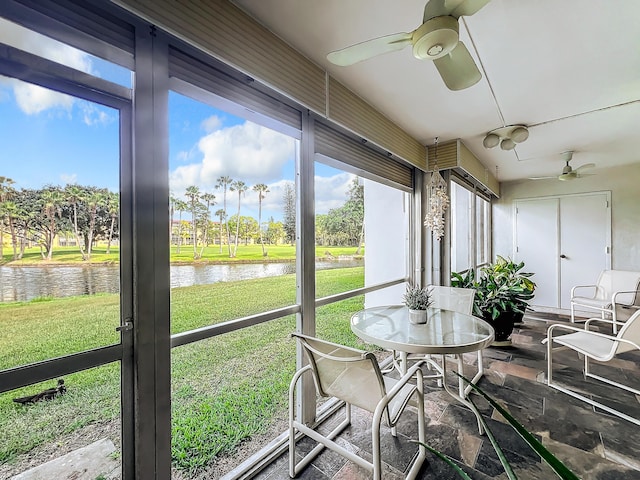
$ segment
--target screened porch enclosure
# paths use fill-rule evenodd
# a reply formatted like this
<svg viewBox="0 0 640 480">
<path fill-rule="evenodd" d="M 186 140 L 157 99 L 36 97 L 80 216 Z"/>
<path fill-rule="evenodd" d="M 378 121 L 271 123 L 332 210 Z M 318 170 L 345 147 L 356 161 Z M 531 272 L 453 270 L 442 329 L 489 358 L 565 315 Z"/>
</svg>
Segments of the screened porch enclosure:
<svg viewBox="0 0 640 480">
<path fill-rule="evenodd" d="M 18 299 L 16 282 L 11 281 L 8 301 L 0 305 L 1 342 L 7 342 L 0 358 L 0 409 L 4 436 L 0 442 L 0 478 L 13 476 L 101 439 L 112 443 L 110 472 L 97 471 L 94 478 L 274 478 L 287 453 L 287 390 L 291 376 L 305 361 L 289 334 L 294 331 L 355 347 L 372 348 L 383 362 L 390 354 L 358 340 L 350 328 L 350 316 L 366 307 L 401 303 L 407 283 L 448 285 L 451 273 L 480 268 L 493 260 L 494 232 L 504 232 L 510 223 L 493 224 L 498 181 L 458 139 L 438 147 L 438 161 L 451 203 L 444 216 L 445 235 L 438 241 L 424 225 L 426 190 L 435 153 L 330 75 L 228 1 L 178 2 L 159 0 L 6 0 L 0 3 L 0 114 L 9 136 L 3 143 L 10 158 L 0 166 L 1 265 L 18 261 L 20 231 L 26 251 L 53 246 L 49 268 L 60 268 L 58 254 L 96 243 L 94 254 L 111 247 L 103 262 L 116 272 L 113 292 L 97 291 L 94 284 L 67 299 L 55 292 Z M 520 357 L 509 351 L 491 350 L 487 387 L 526 418 L 528 428 L 544 432 L 586 464 L 632 477 L 638 472 L 637 453 L 625 440 L 635 435 L 547 391 L 537 381 L 544 355 L 537 348 L 547 323 L 559 318 L 533 314 L 514 336 Z M 428 410 L 432 438 L 450 455 L 487 475 L 498 475 L 483 441 L 468 429 L 468 410 L 442 401 L 437 385 L 432 387 Z M 17 202 L 75 185 L 108 192 L 118 201 L 109 207 L 68 194 L 56 210 L 50 197 L 32 203 L 21 219 L 12 210 Z M 302 421 L 329 418 L 341 406 L 334 401 L 316 398 L 311 381 L 303 381 L 296 407 Z M 47 401 L 22 406 L 13 401 L 49 389 L 63 377 L 68 391 Z M 102 211 L 105 229 L 89 238 L 90 212 Z M 186 263 L 193 284 L 175 285 L 179 263 Z M 73 209 L 86 203 L 85 231 L 75 225 Z M 74 261 L 93 271 L 108 267 L 85 260 L 86 250 Z M 620 371 L 624 377 L 637 366 L 637 358 L 625 358 Z M 73 119 L 81 122 L 55 136 L 56 126 Z M 460 438 L 473 448 L 463 451 L 444 440 Z M 236 271 L 206 275 L 199 270 L 211 267 Z M 564 356 L 566 378 L 576 361 Z M 390 450 L 390 458 L 403 460 L 403 449 Z M 40 216 L 41 234 L 27 219 Z M 558 428 L 558 417 L 570 418 L 567 428 Z M 535 474 L 546 474 L 528 457 Z M 497 244 L 503 248 L 510 236 L 502 235 Z M 590 450 L 605 452 L 604 458 L 589 455 Z M 633 401 L 625 398 L 623 407 L 633 410 Z M 115 224 L 117 241 L 107 230 Z M 37 154 L 37 143 L 49 148 Z M 353 448 L 367 448 L 354 439 Z"/>
</svg>

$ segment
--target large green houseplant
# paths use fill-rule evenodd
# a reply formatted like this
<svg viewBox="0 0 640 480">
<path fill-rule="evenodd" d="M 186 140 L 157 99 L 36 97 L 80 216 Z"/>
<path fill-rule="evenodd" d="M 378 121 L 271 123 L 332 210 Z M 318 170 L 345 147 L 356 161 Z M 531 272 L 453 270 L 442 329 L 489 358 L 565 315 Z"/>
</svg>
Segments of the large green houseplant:
<svg viewBox="0 0 640 480">
<path fill-rule="evenodd" d="M 507 258 L 498 255 L 496 261 L 480 269 L 477 280 L 473 269 L 463 273 L 452 273 L 451 286 L 466 288 L 474 288 L 476 292 L 474 300 L 474 315 L 481 317 L 493 326 L 495 333 L 495 345 L 508 345 L 514 322 L 521 320 L 528 305 L 528 301 L 533 298 L 536 285 L 530 278 L 534 273 L 522 272 L 524 262 L 516 263 Z"/>
</svg>

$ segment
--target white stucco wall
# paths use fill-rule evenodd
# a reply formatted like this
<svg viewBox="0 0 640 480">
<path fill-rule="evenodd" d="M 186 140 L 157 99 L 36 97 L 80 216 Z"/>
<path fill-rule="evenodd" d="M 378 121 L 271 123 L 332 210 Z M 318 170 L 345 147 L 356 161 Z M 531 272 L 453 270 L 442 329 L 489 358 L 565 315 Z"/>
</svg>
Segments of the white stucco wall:
<svg viewBox="0 0 640 480">
<path fill-rule="evenodd" d="M 376 284 L 406 276 L 407 262 L 407 256 L 408 214 L 405 203 L 405 194 L 398 190 L 364 179 L 365 226 L 365 286 Z M 402 303 L 402 296 L 406 286 L 402 284 L 371 293 L 365 294 L 365 307 L 369 307 Z"/>
<path fill-rule="evenodd" d="M 611 264 L 613 269 L 640 271 L 640 164 L 594 171 L 595 175 L 564 182 L 553 179 L 531 181 L 505 182 L 501 184 L 501 197 L 493 203 L 493 254 L 514 256 L 513 247 L 513 202 L 517 199 L 602 191 L 612 191 L 612 249 Z"/>
</svg>

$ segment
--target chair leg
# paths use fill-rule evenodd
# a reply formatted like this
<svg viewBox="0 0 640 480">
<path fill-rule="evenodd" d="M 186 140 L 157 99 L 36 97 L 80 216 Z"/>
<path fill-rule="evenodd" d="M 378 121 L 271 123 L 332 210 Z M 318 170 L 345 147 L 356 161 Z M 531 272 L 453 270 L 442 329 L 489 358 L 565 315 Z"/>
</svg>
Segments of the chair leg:
<svg viewBox="0 0 640 480">
<path fill-rule="evenodd" d="M 464 364 L 463 355 L 461 354 L 457 354 L 456 357 L 457 357 L 458 369 L 458 374 L 464 376 Z M 464 382 L 462 378 L 458 378 L 459 390 L 459 396 L 463 398 L 465 398 L 465 386 Z"/>
<path fill-rule="evenodd" d="M 550 386 L 552 382 L 552 355 L 553 347 L 552 349 L 553 339 L 549 338 L 547 342 L 547 385 Z"/>
<path fill-rule="evenodd" d="M 373 477 L 374 480 L 381 480 L 382 476 L 382 471 L 380 445 L 380 422 L 373 421 L 372 430 L 372 437 Z"/>
<path fill-rule="evenodd" d="M 584 355 L 584 368 L 583 373 L 585 381 L 589 375 L 589 357 L 588 355 Z"/>
<path fill-rule="evenodd" d="M 415 458 L 406 478 L 412 480 L 416 478 L 426 458 L 426 447 L 424 446 L 426 443 L 425 414 L 424 409 L 424 385 L 422 376 L 419 373 L 416 378 L 417 391 L 418 399 L 417 403 L 418 423 L 418 434 L 419 448 L 417 457 Z"/>
<path fill-rule="evenodd" d="M 570 302 L 570 317 L 571 323 L 575 323 L 575 307 L 573 302 Z"/>
</svg>

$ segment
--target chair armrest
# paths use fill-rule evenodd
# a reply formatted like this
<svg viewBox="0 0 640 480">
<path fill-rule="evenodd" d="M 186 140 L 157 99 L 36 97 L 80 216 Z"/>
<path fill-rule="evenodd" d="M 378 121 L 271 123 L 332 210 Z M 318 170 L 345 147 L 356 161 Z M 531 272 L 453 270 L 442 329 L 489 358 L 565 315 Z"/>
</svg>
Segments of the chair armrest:
<svg viewBox="0 0 640 480">
<path fill-rule="evenodd" d="M 637 296 L 640 292 L 640 290 L 631 290 L 627 291 L 617 291 L 613 293 L 612 298 L 612 307 L 615 307 L 617 303 L 616 299 L 618 295 L 629 294 L 634 294 Z M 634 306 L 633 304 L 619 303 L 618 305 L 630 306 Z M 636 308 L 640 308 L 640 306 L 635 306 Z"/>
<path fill-rule="evenodd" d="M 611 325 L 613 325 L 614 321 L 612 320 L 600 318 L 590 318 L 585 322 L 584 326 L 584 330 L 590 331 L 590 327 L 591 323 L 599 322 Z"/>
<path fill-rule="evenodd" d="M 578 289 L 583 288 L 593 288 L 597 289 L 599 285 L 595 284 L 590 284 L 588 285 L 577 285 L 571 288 L 570 298 L 571 297 L 572 299 L 575 295 L 575 291 Z"/>
<path fill-rule="evenodd" d="M 553 324 L 547 328 L 547 337 L 542 340 L 543 345 L 553 338 L 553 334 L 554 330 L 559 329 L 571 331 L 576 332 L 584 332 L 584 329 L 580 327 L 576 327 L 571 325 L 559 324 Z"/>
<path fill-rule="evenodd" d="M 549 339 L 553 340 L 553 331 L 557 328 L 577 332 L 587 333 L 591 335 L 608 339 L 614 341 L 631 345 L 640 351 L 640 346 L 636 343 L 626 339 L 593 331 L 586 331 L 581 328 L 568 325 L 560 324 L 553 324 L 548 328 L 547 333 L 547 338 L 543 340 L 543 343 L 547 343 Z"/>
<path fill-rule="evenodd" d="M 420 361 L 413 365 L 407 372 L 407 373 L 400 378 L 392 389 L 388 391 L 385 397 L 386 399 L 385 404 L 395 397 L 404 385 L 410 380 L 417 374 L 422 376 L 422 372 L 420 368 L 424 361 Z"/>
</svg>

